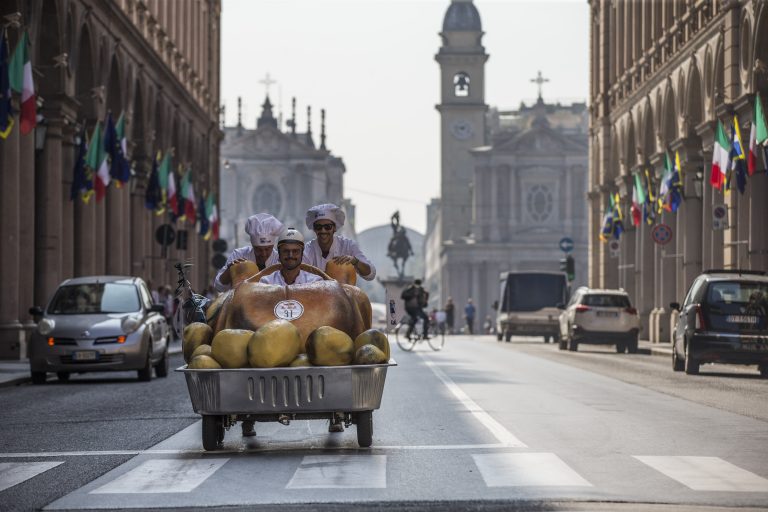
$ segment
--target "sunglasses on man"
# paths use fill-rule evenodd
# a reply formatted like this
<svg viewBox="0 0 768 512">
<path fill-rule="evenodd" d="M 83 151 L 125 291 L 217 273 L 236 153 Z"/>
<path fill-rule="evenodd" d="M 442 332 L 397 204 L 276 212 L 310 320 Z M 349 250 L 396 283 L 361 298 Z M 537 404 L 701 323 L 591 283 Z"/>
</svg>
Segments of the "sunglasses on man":
<svg viewBox="0 0 768 512">
<path fill-rule="evenodd" d="M 335 225 L 331 223 L 327 224 L 314 224 L 313 227 L 314 231 L 331 231 L 334 229 Z"/>
</svg>

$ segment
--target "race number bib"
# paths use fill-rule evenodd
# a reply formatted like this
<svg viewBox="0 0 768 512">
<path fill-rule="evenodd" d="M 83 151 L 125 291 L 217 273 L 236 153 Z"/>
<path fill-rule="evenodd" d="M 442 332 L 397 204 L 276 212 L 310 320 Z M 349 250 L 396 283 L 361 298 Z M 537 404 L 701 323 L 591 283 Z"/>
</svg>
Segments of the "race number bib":
<svg viewBox="0 0 768 512">
<path fill-rule="evenodd" d="M 277 303 L 274 309 L 274 313 L 277 318 L 288 320 L 295 320 L 301 317 L 304 311 L 304 308 L 302 304 L 296 300 L 285 300 Z"/>
</svg>

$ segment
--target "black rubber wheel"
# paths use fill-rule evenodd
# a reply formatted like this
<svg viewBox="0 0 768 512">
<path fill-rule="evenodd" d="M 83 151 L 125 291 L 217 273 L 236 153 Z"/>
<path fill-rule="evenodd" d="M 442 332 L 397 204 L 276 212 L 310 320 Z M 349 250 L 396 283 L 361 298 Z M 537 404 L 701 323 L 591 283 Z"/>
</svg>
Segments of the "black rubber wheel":
<svg viewBox="0 0 768 512">
<path fill-rule="evenodd" d="M 623 342 L 618 342 L 616 345 L 616 353 L 622 354 L 623 353 L 626 351 L 626 344 Z"/>
<path fill-rule="evenodd" d="M 444 346 L 445 340 L 444 333 L 439 335 L 435 335 L 427 339 L 427 342 L 431 348 L 435 351 L 440 351 Z"/>
<path fill-rule="evenodd" d="M 544 343 L 550 343 L 550 341 L 551 337 L 549 336 L 544 336 Z"/>
<path fill-rule="evenodd" d="M 632 354 L 636 354 L 638 351 L 638 340 L 639 339 L 635 338 L 628 342 L 627 347 L 629 353 Z"/>
<path fill-rule="evenodd" d="M 676 348 L 673 345 L 672 360 L 672 367 L 674 372 L 680 372 L 684 370 L 684 361 L 679 358 Z"/>
<path fill-rule="evenodd" d="M 59 381 L 66 382 L 70 379 L 70 373 L 61 371 L 62 372 L 57 372 L 57 377 Z"/>
<path fill-rule="evenodd" d="M 41 385 L 46 383 L 47 377 L 47 373 L 45 372 L 31 371 L 31 379 L 33 384 L 36 385 Z"/>
<path fill-rule="evenodd" d="M 768 378 L 768 364 L 762 364 L 757 367 L 762 378 Z"/>
<path fill-rule="evenodd" d="M 358 445 L 363 448 L 371 447 L 372 442 L 373 426 L 372 411 L 362 411 L 357 413 L 356 425 Z"/>
<path fill-rule="evenodd" d="M 699 374 L 700 363 L 693 358 L 689 351 L 687 343 L 685 349 L 685 354 L 684 369 L 685 373 L 689 375 L 695 375 Z"/>
<path fill-rule="evenodd" d="M 138 379 L 139 381 L 146 382 L 151 381 L 152 375 L 152 370 L 151 359 L 149 351 L 147 353 L 146 360 L 144 368 L 137 371 Z"/>
<path fill-rule="evenodd" d="M 203 415 L 202 422 L 202 440 L 203 448 L 207 451 L 217 450 L 224 436 L 224 429 L 222 419 L 220 416 L 214 415 Z"/>
<path fill-rule="evenodd" d="M 156 376 L 160 378 L 164 378 L 168 376 L 169 370 L 169 357 L 168 350 L 166 349 L 161 360 L 154 366 L 155 370 Z"/>
</svg>

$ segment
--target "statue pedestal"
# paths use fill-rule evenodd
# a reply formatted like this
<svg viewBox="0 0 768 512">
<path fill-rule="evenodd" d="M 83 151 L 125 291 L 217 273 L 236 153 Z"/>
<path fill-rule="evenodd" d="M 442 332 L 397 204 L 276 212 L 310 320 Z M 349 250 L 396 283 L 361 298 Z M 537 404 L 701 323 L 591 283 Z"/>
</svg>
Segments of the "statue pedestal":
<svg viewBox="0 0 768 512">
<path fill-rule="evenodd" d="M 402 278 L 396 276 L 392 276 L 387 278 L 377 278 L 385 289 L 385 302 L 387 309 L 387 333 L 393 332 L 396 326 L 406 313 L 403 300 L 401 299 L 401 295 L 404 289 L 408 287 L 415 279 L 411 276 L 405 276 Z"/>
</svg>

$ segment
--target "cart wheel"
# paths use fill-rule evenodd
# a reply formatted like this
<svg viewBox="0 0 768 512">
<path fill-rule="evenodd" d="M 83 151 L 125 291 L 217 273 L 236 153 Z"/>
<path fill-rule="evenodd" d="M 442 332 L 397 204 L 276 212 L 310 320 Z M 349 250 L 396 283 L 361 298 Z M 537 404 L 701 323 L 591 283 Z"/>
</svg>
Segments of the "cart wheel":
<svg viewBox="0 0 768 512">
<path fill-rule="evenodd" d="M 370 447 L 372 443 L 373 424 L 372 411 L 362 411 L 357 413 L 356 424 L 358 443 L 360 447 L 365 448 Z"/>
<path fill-rule="evenodd" d="M 212 415 L 203 415 L 202 422 L 202 440 L 203 446 L 206 451 L 216 450 L 224 436 L 224 429 L 222 419 L 220 416 Z"/>
</svg>

